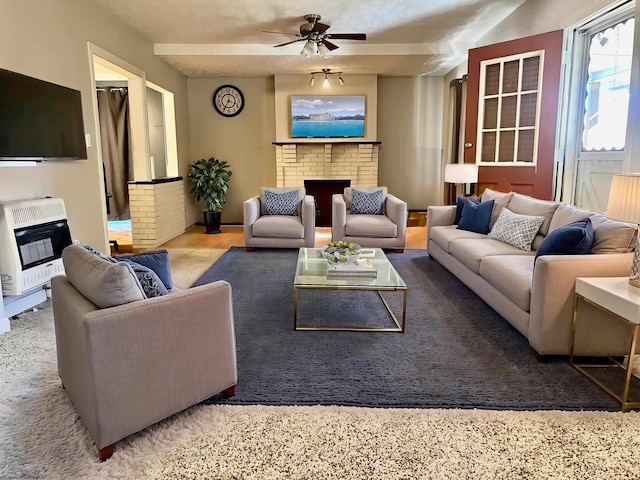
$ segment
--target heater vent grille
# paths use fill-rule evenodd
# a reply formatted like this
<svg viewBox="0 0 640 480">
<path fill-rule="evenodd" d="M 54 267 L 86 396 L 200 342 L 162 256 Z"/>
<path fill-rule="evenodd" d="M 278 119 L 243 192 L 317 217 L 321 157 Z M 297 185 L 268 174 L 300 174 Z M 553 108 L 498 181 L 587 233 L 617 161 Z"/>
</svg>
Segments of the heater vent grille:
<svg viewBox="0 0 640 480">
<path fill-rule="evenodd" d="M 21 228 L 60 220 L 66 218 L 66 214 L 64 204 L 61 199 L 44 199 L 40 202 L 34 202 L 30 205 L 16 206 L 10 209 L 9 212 L 12 217 L 14 228 Z"/>
</svg>

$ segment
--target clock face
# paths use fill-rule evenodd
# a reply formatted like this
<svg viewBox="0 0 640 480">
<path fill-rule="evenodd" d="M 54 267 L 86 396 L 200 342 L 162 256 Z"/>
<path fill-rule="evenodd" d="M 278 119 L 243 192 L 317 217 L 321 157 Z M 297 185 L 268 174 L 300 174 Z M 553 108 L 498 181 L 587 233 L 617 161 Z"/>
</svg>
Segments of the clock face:
<svg viewBox="0 0 640 480">
<path fill-rule="evenodd" d="M 238 115 L 244 107 L 244 97 L 242 93 L 238 88 L 231 85 L 223 85 L 216 90 L 213 96 L 213 104 L 217 112 L 222 115 L 228 117 L 232 117 Z"/>
</svg>

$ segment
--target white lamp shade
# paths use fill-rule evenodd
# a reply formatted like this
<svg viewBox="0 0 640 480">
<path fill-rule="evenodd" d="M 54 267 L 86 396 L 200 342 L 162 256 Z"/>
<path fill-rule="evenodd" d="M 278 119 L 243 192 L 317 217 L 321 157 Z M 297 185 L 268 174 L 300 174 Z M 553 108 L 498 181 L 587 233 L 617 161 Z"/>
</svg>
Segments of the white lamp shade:
<svg viewBox="0 0 640 480">
<path fill-rule="evenodd" d="M 464 163 L 446 164 L 445 166 L 444 181 L 448 183 L 453 183 L 457 184 L 466 183 L 477 183 L 478 179 L 478 167 L 476 164 Z"/>
<path fill-rule="evenodd" d="M 640 173 L 630 173 L 628 174 L 614 175 L 609 196 L 606 214 L 609 218 L 631 223 L 640 224 Z"/>
</svg>

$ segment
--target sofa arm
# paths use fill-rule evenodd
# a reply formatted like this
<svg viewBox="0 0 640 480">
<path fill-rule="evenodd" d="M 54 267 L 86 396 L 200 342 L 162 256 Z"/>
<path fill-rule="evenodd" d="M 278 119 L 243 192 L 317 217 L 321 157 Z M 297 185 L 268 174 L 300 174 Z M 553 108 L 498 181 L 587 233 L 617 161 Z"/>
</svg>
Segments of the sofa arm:
<svg viewBox="0 0 640 480">
<path fill-rule="evenodd" d="M 446 206 L 428 206 L 427 211 L 427 226 L 426 247 L 428 250 L 429 244 L 430 232 L 430 228 L 434 226 L 446 226 L 454 224 L 456 208 L 458 208 L 454 205 L 448 205 Z"/>
<path fill-rule="evenodd" d="M 565 355 L 569 353 L 569 347 L 575 288 L 575 281 L 577 277 L 622 277 L 630 275 L 633 253 L 623 254 L 556 255 L 539 256 L 536 262 L 533 277 L 528 338 L 531 345 L 540 355 L 555 354 Z M 612 344 L 606 341 L 599 342 L 594 338 L 583 346 L 595 355 L 599 348 L 605 349 L 610 348 Z"/>
<path fill-rule="evenodd" d="M 260 216 L 260 199 L 258 195 L 254 197 L 250 198 L 243 203 L 243 224 L 244 230 L 245 244 L 249 244 L 246 242 L 253 237 L 252 226 L 255 222 Z"/>
<path fill-rule="evenodd" d="M 75 385 L 76 389 L 82 388 L 82 401 L 90 403 L 78 409 L 99 448 L 103 448 L 135 432 L 235 385 L 237 381 L 236 357 L 231 288 L 227 282 L 220 281 L 167 295 L 84 313 L 79 319 L 58 319 L 77 322 L 74 328 L 82 331 L 84 350 L 76 361 L 86 361 L 90 379 L 85 379 L 84 385 Z M 75 404 L 79 393 L 69 391 Z"/>
<path fill-rule="evenodd" d="M 347 213 L 346 208 L 346 203 L 343 194 L 332 194 L 332 225 L 331 229 L 332 237 L 332 241 L 342 241 L 346 235 L 346 217 Z"/>
<path fill-rule="evenodd" d="M 315 225 L 316 221 L 315 200 L 312 195 L 305 195 L 305 196 L 302 202 L 302 206 L 301 219 L 303 224 L 305 244 L 306 247 L 313 247 L 315 243 Z"/>
</svg>

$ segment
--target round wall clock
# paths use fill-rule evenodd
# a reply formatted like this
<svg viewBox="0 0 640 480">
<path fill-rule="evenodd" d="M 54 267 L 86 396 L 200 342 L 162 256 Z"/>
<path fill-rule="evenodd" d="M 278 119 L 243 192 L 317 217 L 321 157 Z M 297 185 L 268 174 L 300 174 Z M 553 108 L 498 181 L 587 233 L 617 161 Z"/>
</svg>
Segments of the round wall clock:
<svg viewBox="0 0 640 480">
<path fill-rule="evenodd" d="M 214 107 L 219 114 L 228 117 L 233 117 L 241 113 L 244 107 L 244 97 L 241 91 L 236 87 L 232 85 L 222 85 L 216 89 L 212 99 Z"/>
</svg>

